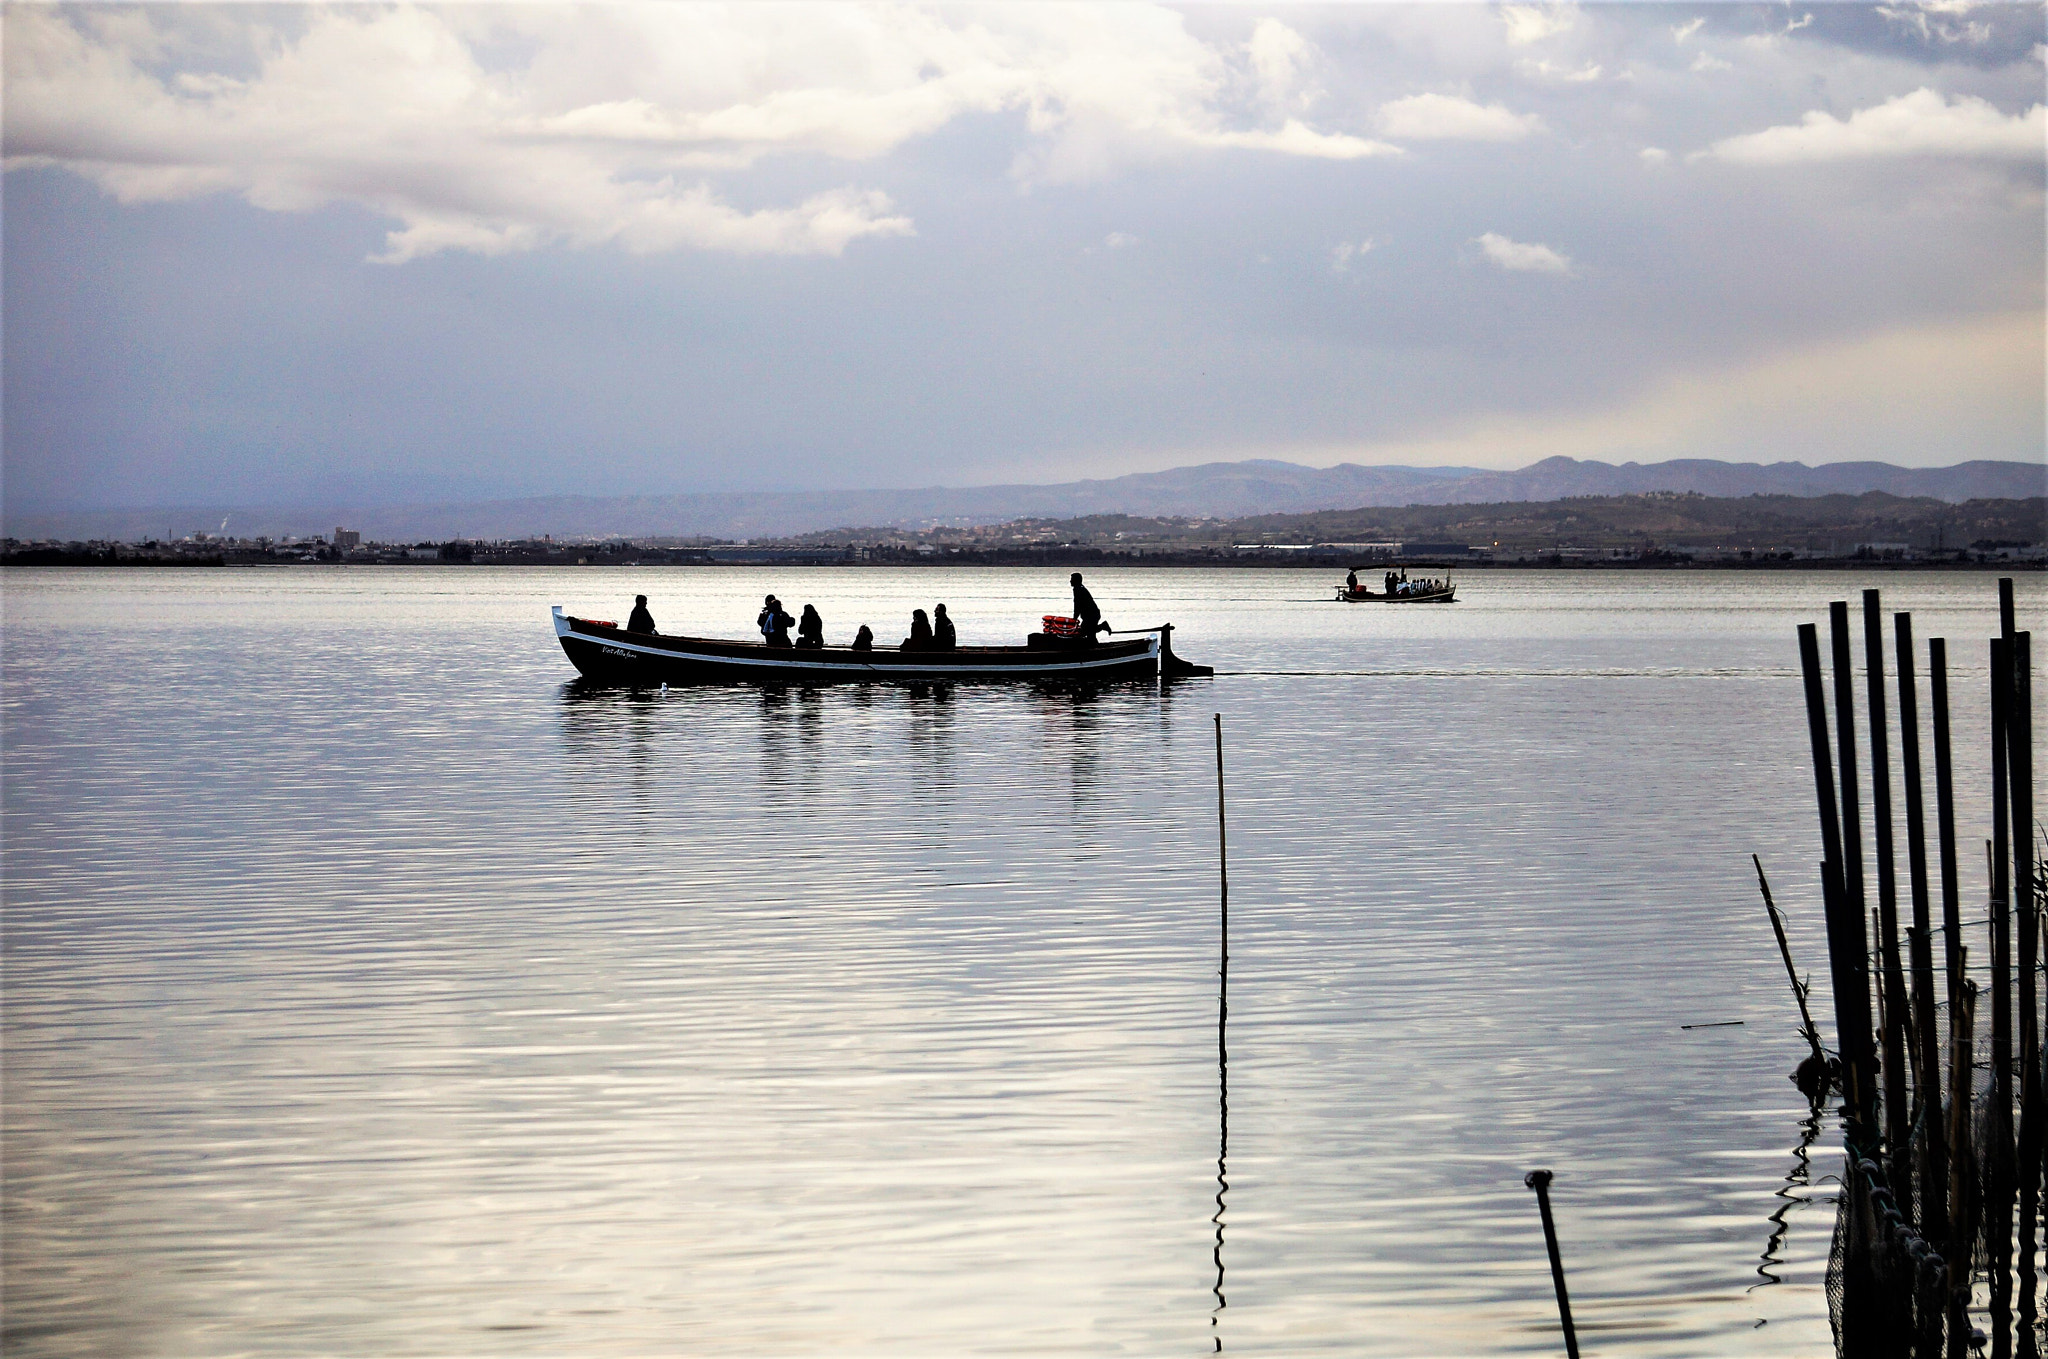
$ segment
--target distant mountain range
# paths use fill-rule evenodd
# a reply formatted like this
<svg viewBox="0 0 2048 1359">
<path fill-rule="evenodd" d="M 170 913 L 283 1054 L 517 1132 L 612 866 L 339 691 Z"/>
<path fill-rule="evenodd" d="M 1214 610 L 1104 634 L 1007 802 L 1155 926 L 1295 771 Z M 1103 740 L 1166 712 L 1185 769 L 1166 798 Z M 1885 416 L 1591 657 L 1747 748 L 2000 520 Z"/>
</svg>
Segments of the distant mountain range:
<svg viewBox="0 0 2048 1359">
<path fill-rule="evenodd" d="M 1619 466 L 1555 456 L 1517 471 L 1350 465 L 1317 469 L 1269 459 L 1222 463 L 1058 484 L 802 493 L 722 493 L 613 497 L 553 496 L 420 506 L 207 507 L 5 515 L 5 534 L 29 541 L 91 539 L 138 541 L 216 528 L 225 517 L 231 537 L 307 535 L 345 526 L 374 541 L 405 542 L 475 539 L 654 537 L 766 538 L 838 528 L 920 528 L 1118 513 L 1153 517 L 1222 518 L 1354 508 L 1548 501 L 1572 496 L 1694 491 L 1711 496 L 1860 494 L 1871 491 L 1955 501 L 2048 495 L 2048 463 L 1971 461 L 1944 468 L 1910 469 L 1879 462 L 1740 464 L 1701 459 Z"/>
</svg>

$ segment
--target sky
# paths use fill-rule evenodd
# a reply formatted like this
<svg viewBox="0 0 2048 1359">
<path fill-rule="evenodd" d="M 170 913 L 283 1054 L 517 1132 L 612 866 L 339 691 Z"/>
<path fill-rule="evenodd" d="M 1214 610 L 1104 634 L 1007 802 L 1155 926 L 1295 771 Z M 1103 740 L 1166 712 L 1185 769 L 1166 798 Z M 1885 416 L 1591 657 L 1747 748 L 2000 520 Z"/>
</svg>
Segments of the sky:
<svg viewBox="0 0 2048 1359">
<path fill-rule="evenodd" d="M 200 504 L 294 504 L 1048 482 L 1237 459 L 1517 468 L 1544 457 L 1944 464 L 2044 456 L 2044 8 L 1938 0 L 1898 4 L 1166 6 L 1162 5 L 516 4 L 412 7 L 8 5 L 4 10 L 3 493 L 10 512 Z"/>
</svg>

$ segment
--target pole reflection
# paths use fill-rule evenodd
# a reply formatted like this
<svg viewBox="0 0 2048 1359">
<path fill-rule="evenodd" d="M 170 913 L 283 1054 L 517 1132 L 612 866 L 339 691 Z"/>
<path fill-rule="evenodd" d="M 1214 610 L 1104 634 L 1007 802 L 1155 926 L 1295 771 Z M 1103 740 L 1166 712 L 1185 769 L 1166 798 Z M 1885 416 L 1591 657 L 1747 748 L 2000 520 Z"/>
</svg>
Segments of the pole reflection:
<svg viewBox="0 0 2048 1359">
<path fill-rule="evenodd" d="M 1220 1353 L 1223 1348 L 1220 1330 L 1221 1314 L 1227 1305 L 1224 1289 L 1225 1267 L 1223 1257 L 1226 1199 L 1229 1188 L 1227 1177 L 1228 1121 L 1227 1042 L 1227 953 L 1223 958 L 1219 974 L 1219 1003 L 1217 1033 L 1217 1049 L 1219 1080 L 1219 1147 L 1218 1151 L 1216 1209 L 1212 1219 L 1215 1229 L 1213 1255 L 1216 1273 L 1213 1291 L 1215 1302 L 1211 1317 L 1215 1352 Z"/>
<path fill-rule="evenodd" d="M 1789 1232 L 1789 1212 L 1812 1201 L 1809 1191 L 1812 1186 L 1810 1151 L 1820 1132 L 1826 1110 L 1824 1098 L 1811 1102 L 1807 1116 L 1800 1121 L 1801 1139 L 1798 1146 L 1793 1149 L 1794 1163 L 1774 1195 L 1782 1201 L 1767 1219 L 1772 1226 L 1757 1269 L 1760 1281 L 1745 1291 L 1781 1284 L 1783 1280 L 1773 1270 L 1784 1265 L 1783 1249 Z"/>
</svg>

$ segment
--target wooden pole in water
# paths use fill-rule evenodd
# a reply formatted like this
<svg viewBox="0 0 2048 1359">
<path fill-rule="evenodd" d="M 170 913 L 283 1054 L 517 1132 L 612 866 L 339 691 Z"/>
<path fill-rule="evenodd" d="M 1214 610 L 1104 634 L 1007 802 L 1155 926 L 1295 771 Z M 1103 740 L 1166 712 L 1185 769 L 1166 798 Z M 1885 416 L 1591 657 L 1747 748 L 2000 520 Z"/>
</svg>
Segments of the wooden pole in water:
<svg viewBox="0 0 2048 1359">
<path fill-rule="evenodd" d="M 1831 660 L 1835 705 L 1837 765 L 1841 796 L 1841 853 L 1835 864 L 1841 908 L 1845 916 L 1854 920 L 1849 932 L 1857 950 L 1860 974 L 1860 993 L 1864 1023 L 1857 1039 L 1860 1053 L 1857 1102 L 1865 1139 L 1857 1150 L 1874 1157 L 1876 1129 L 1873 1120 L 1877 1098 L 1877 1057 L 1869 1022 L 1871 994 L 1869 958 L 1871 951 L 1865 925 L 1868 912 L 1862 849 L 1854 713 L 1853 660 L 1847 604 L 1837 600 L 1830 604 Z"/>
<path fill-rule="evenodd" d="M 1533 1189 L 1537 1195 L 1550 1266 L 1557 1299 L 1568 1359 L 1579 1359 L 1579 1353 L 1548 1191 L 1554 1176 L 1548 1169 L 1536 1169 L 1525 1175 L 1525 1185 Z"/>
<path fill-rule="evenodd" d="M 1895 615 L 1895 649 L 1897 654 L 1903 785 L 1906 802 L 1908 871 L 1913 924 L 1910 931 L 1914 1026 L 1918 1064 L 1917 1096 L 1922 1113 L 1921 1222 L 1924 1235 L 1948 1252 L 1947 1201 L 1947 1147 L 1942 1117 L 1942 1076 L 1931 941 L 1931 919 L 1915 667 L 1911 614 L 1902 612 Z"/>
<path fill-rule="evenodd" d="M 1950 1095 L 1948 1139 L 1952 1152 L 1950 1167 L 1951 1240 L 1944 1254 L 1950 1268 L 1951 1308 L 1948 1341 L 1948 1359 L 1968 1359 L 1970 1330 L 1968 1308 L 1972 1286 L 1971 1263 L 1978 1231 L 1979 1213 L 1974 1189 L 1977 1181 L 1971 1118 L 1974 1093 L 1974 1018 L 1977 994 L 1975 985 L 1962 977 L 1951 1017 Z"/>
<path fill-rule="evenodd" d="M 1825 856 L 1822 867 L 1823 893 L 1828 933 L 1830 973 L 1836 1013 L 1838 1047 L 1842 1062 L 1845 1100 L 1852 1138 L 1861 1148 L 1866 1143 L 1872 1069 L 1868 958 L 1861 912 L 1848 902 L 1842 883 L 1842 839 L 1816 627 L 1803 623 L 1798 630 L 1817 798 Z"/>
<path fill-rule="evenodd" d="M 1837 862 L 1850 901 L 1860 920 L 1868 908 L 1865 887 L 1854 717 L 1853 660 L 1846 602 L 1838 601 L 1830 604 L 1832 671 L 1835 705 L 1836 743 L 1841 794 L 1841 833 L 1844 851 Z"/>
<path fill-rule="evenodd" d="M 2041 1018 L 2038 1011 L 2037 970 L 2041 960 L 2041 883 L 2037 877 L 2034 846 L 2035 806 L 2032 776 L 2031 632 L 2016 632 L 2012 638 L 2011 683 L 2008 716 L 2009 773 L 2012 787 L 2010 806 L 2016 908 L 2024 919 L 2022 964 L 2027 973 L 2021 996 L 2028 1012 L 2023 1059 L 2029 1061 L 2037 1091 L 2043 1079 Z"/>
<path fill-rule="evenodd" d="M 1871 787 L 1878 894 L 1878 936 L 1881 986 L 1884 994 L 1883 1065 L 1886 1110 L 1887 1170 L 1895 1200 L 1908 1221 L 1914 1221 L 1910 1104 L 1907 1076 L 1907 1036 L 1911 1016 L 1901 963 L 1897 909 L 1888 726 L 1884 678 L 1883 632 L 1878 589 L 1867 589 L 1862 594 L 1866 674 L 1866 690 L 1871 760 Z"/>
<path fill-rule="evenodd" d="M 1228 953 L 1228 905 L 1227 844 L 1224 787 L 1224 766 L 1221 716 L 1218 712 L 1214 717 L 1217 785 L 1217 810 L 1219 841 L 1219 924 L 1220 970 L 1227 979 Z"/>
<path fill-rule="evenodd" d="M 2008 830 L 2007 735 L 2009 648 L 2004 638 L 1990 641 L 1993 804 L 1993 841 L 1987 846 L 1991 884 L 1989 911 L 1992 985 L 1990 1103 L 1985 1138 L 1988 1162 L 1985 1168 L 1988 1265 L 1990 1269 L 1993 1359 L 2008 1359 L 2012 1352 L 2012 1275 L 2013 1143 L 2011 903 L 2007 873 Z"/>
<path fill-rule="evenodd" d="M 1948 1000 L 1952 1019 L 1961 1000 L 1965 956 L 1961 930 L 1958 853 L 1955 825 L 1945 638 L 1932 638 L 1929 643 L 1930 696 L 1937 799 L 1937 833 L 1940 868 Z"/>
<path fill-rule="evenodd" d="M 2021 1351 L 2023 1359 L 2037 1359 L 2035 1254 L 2044 1116 L 2037 1010 L 2038 922 L 2033 877 L 2033 805 L 2031 781 L 2031 633 L 2014 631 L 2006 639 L 2006 712 L 2011 918 L 2018 932 L 2018 1044 L 2020 1119 L 2016 1163 L 2019 1218 L 2018 1266 Z M 2001 581 L 2002 604 L 2010 598 L 2010 581 Z"/>
</svg>

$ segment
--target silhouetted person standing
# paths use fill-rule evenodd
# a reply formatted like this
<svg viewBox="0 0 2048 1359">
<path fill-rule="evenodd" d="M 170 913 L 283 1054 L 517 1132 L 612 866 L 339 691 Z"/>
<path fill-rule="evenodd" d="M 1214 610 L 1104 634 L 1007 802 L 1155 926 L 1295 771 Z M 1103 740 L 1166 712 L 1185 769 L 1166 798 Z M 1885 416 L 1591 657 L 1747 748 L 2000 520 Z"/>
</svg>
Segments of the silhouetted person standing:
<svg viewBox="0 0 2048 1359">
<path fill-rule="evenodd" d="M 1070 582 L 1073 592 L 1073 605 L 1074 617 L 1079 621 L 1082 638 L 1092 644 L 1097 633 L 1109 630 L 1109 625 L 1102 620 L 1100 610 L 1091 594 L 1083 583 L 1082 575 L 1077 572 L 1071 575 Z"/>
<path fill-rule="evenodd" d="M 657 631 L 656 625 L 647 607 L 647 596 L 636 594 L 635 603 L 627 624 L 627 631 L 652 634 Z"/>
<path fill-rule="evenodd" d="M 764 638 L 764 644 L 771 647 L 790 647 L 792 644 L 787 630 L 796 620 L 784 611 L 777 597 L 771 594 L 766 596 L 763 608 L 757 619 L 757 624 Z"/>
<path fill-rule="evenodd" d="M 954 650 L 957 645 L 956 630 L 944 604 L 940 603 L 935 606 L 933 619 L 934 647 L 940 650 Z"/>
<path fill-rule="evenodd" d="M 797 627 L 798 636 L 795 645 L 804 648 L 822 648 L 824 644 L 822 619 L 812 604 L 806 604 Z"/>
</svg>

